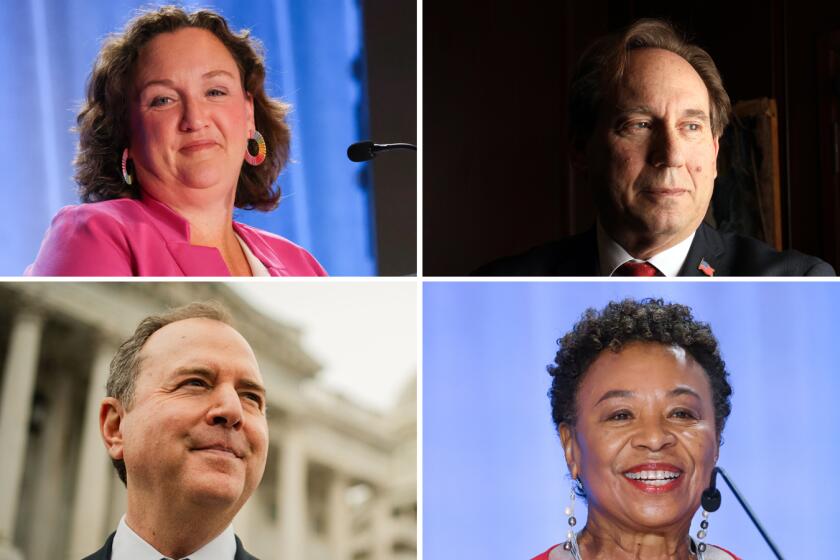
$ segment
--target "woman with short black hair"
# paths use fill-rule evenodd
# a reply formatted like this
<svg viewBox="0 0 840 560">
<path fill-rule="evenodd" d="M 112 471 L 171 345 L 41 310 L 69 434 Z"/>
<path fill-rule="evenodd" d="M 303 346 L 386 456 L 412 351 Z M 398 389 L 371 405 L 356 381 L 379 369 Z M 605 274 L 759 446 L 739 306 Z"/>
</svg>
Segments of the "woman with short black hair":
<svg viewBox="0 0 840 560">
<path fill-rule="evenodd" d="M 704 542 L 711 525 L 706 510 L 696 538 L 690 534 L 691 519 L 700 507 L 702 491 L 708 486 L 717 459 L 724 425 L 731 409 L 728 375 L 715 338 L 709 326 L 694 319 L 688 307 L 652 299 L 639 301 L 629 300 L 609 303 L 603 311 L 589 309 L 571 331 L 561 338 L 554 363 L 547 369 L 553 378 L 549 393 L 554 421 L 562 442 L 573 485 L 566 513 L 569 526 L 565 542 L 538 556 L 533 560 L 618 560 L 625 559 L 730 560 L 738 558 L 724 549 Z M 587 524 L 578 534 L 574 508 L 576 496 L 587 500 Z"/>
</svg>

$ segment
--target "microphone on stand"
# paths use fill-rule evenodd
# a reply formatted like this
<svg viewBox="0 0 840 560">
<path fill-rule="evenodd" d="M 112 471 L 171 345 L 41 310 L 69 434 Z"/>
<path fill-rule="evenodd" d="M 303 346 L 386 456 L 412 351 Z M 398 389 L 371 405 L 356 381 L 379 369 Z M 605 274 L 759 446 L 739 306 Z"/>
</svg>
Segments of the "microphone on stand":
<svg viewBox="0 0 840 560">
<path fill-rule="evenodd" d="M 781 554 L 743 497 L 734 485 L 726 473 L 722 468 L 715 466 L 712 471 L 710 483 L 709 487 L 703 491 L 701 498 L 701 505 L 706 511 L 713 512 L 718 510 L 721 504 L 721 496 L 720 492 L 716 487 L 716 476 L 719 472 L 735 496 L 778 560 L 784 560 Z"/>
<path fill-rule="evenodd" d="M 376 144 L 370 141 L 362 141 L 350 145 L 347 150 L 347 155 L 350 160 L 354 162 L 363 162 L 371 160 L 376 157 L 377 152 L 402 149 L 405 150 L 417 151 L 416 145 L 406 143 Z"/>
</svg>

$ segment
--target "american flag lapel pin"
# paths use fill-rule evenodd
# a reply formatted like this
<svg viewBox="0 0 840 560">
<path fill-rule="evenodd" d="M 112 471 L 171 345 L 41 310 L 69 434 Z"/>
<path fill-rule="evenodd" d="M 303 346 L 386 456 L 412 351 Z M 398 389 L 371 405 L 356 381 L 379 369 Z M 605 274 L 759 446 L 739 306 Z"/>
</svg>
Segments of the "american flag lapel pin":
<svg viewBox="0 0 840 560">
<path fill-rule="evenodd" d="M 711 277 L 714 276 L 715 270 L 709 264 L 705 259 L 701 259 L 701 263 L 699 264 L 698 269 L 707 276 Z"/>
</svg>

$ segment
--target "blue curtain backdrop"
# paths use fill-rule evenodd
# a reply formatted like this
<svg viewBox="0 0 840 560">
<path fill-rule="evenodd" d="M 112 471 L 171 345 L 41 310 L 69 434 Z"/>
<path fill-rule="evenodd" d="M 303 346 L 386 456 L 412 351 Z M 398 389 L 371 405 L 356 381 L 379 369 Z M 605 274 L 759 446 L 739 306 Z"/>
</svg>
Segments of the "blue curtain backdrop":
<svg viewBox="0 0 840 560">
<path fill-rule="evenodd" d="M 278 210 L 268 213 L 238 211 L 235 218 L 286 237 L 310 250 L 332 275 L 373 275 L 376 269 L 369 197 L 359 165 L 346 160 L 346 146 L 362 137 L 367 126 L 359 117 L 366 114 L 363 92 L 364 71 L 360 0 L 208 0 L 198 5 L 219 10 L 235 29 L 248 28 L 267 48 L 268 92 L 293 104 L 291 119 L 293 134 L 292 161 L 278 179 L 285 194 Z M 0 63 L 4 76 L 0 96 L 0 192 L 2 199 L 0 275 L 18 275 L 33 261 L 52 216 L 64 205 L 78 203 L 71 164 L 78 135 L 70 132 L 93 62 L 104 36 L 121 28 L 136 9 L 149 3 L 124 0 L 28 0 L 21 2 L 4 2 L 0 8 L 0 27 L 5 31 L 0 43 Z"/>
<path fill-rule="evenodd" d="M 787 558 L 831 558 L 836 556 L 836 521 L 840 516 L 840 480 L 837 476 L 840 453 L 837 400 L 840 388 L 837 318 L 840 314 L 840 283 L 681 283 L 427 283 L 424 287 L 423 434 L 424 555 L 429 558 L 500 558 L 525 560 L 564 540 L 567 526 L 563 510 L 568 503 L 569 480 L 559 441 L 555 434 L 546 393 L 550 378 L 545 369 L 557 350 L 555 340 L 572 327 L 586 307 L 602 308 L 609 300 L 655 296 L 692 306 L 696 318 L 709 322 L 721 345 L 734 388 L 733 410 L 726 427 L 719 463 L 732 477 Z M 722 509 L 711 515 L 708 542 L 720 544 L 746 559 L 773 558 L 770 551 L 721 479 Z M 583 527 L 585 508 L 577 501 L 579 528 Z"/>
</svg>

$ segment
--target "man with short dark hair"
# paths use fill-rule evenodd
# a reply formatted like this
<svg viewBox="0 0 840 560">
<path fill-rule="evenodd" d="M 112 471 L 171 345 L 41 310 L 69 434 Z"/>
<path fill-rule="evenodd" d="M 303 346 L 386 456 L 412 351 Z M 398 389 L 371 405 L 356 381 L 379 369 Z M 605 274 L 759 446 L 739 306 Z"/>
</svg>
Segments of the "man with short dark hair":
<svg viewBox="0 0 840 560">
<path fill-rule="evenodd" d="M 227 312 L 215 304 L 192 304 L 141 321 L 133 336 L 122 344 L 111 364 L 106 396 L 100 408 L 100 429 L 108 452 L 127 489 L 127 510 L 116 531 L 107 540 L 103 548 L 84 560 L 148 560 L 175 559 L 204 560 L 253 560 L 234 533 L 230 522 L 258 486 L 265 468 L 268 445 L 265 390 L 257 361 L 247 341 L 231 326 Z"/>
<path fill-rule="evenodd" d="M 574 151 L 572 164 L 592 193 L 597 213 L 596 225 L 588 232 L 534 249 L 522 255 L 500 259 L 476 271 L 475 275 L 543 276 L 834 276 L 833 268 L 821 260 L 793 251 L 778 252 L 760 241 L 732 233 L 721 233 L 702 223 L 712 199 L 720 137 L 729 119 L 730 102 L 712 58 L 702 49 L 683 40 L 669 24 L 656 20 L 640 20 L 622 33 L 599 40 L 583 55 L 572 82 L 570 93 L 570 131 Z"/>
</svg>

